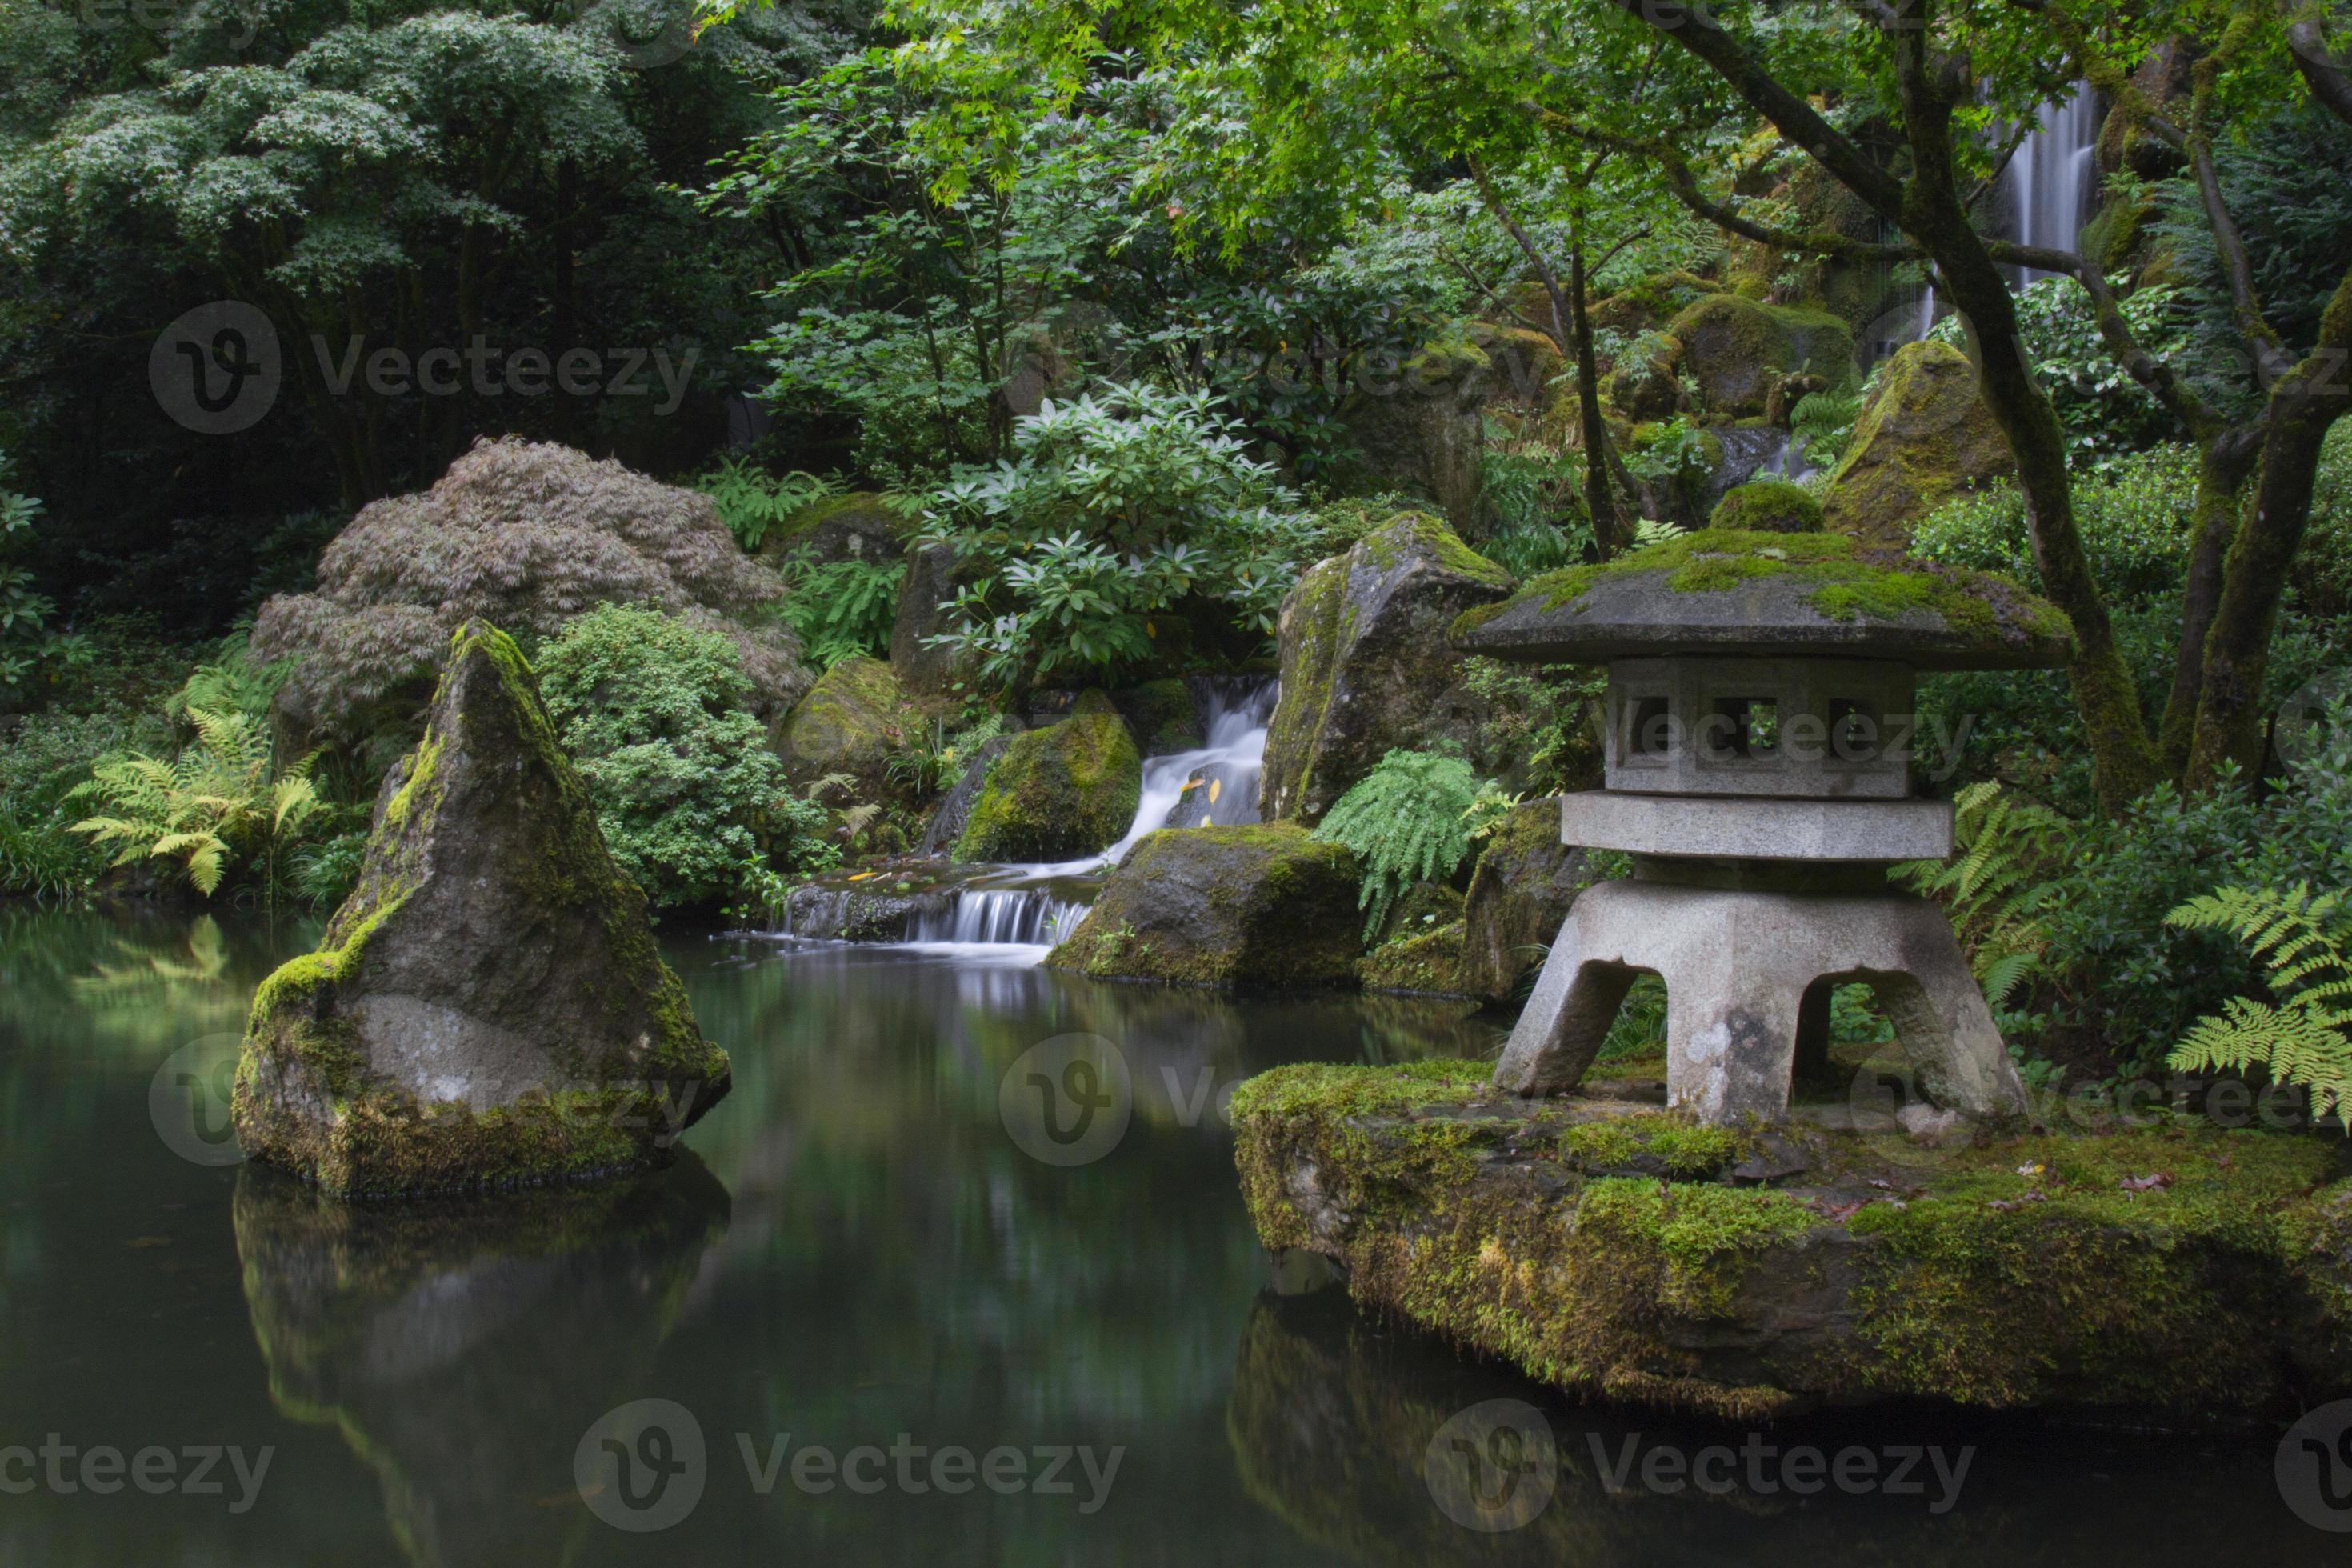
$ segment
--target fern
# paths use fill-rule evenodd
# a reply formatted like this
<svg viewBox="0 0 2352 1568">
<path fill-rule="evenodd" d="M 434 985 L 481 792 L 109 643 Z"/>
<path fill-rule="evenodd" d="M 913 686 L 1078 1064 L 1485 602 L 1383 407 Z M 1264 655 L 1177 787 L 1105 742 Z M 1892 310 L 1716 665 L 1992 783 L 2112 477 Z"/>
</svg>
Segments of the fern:
<svg viewBox="0 0 2352 1568">
<path fill-rule="evenodd" d="M 207 898 L 218 889 L 233 861 L 249 848 L 258 851 L 265 875 L 265 891 L 274 891 L 278 851 L 320 810 L 321 803 L 309 775 L 314 758 L 307 757 L 281 773 L 274 770 L 267 732 L 250 714 L 190 709 L 185 716 L 195 730 L 195 740 L 170 763 L 138 752 L 100 762 L 67 799 L 99 801 L 106 812 L 77 822 L 69 828 L 97 845 L 116 847 L 115 868 L 149 858 L 174 861 L 191 886 Z"/>
<path fill-rule="evenodd" d="M 1380 930 L 1399 896 L 1412 884 L 1443 880 L 1451 876 L 1470 851 L 1480 814 L 1481 784 L 1465 759 L 1437 752 L 1391 749 L 1371 771 L 1340 797 L 1314 832 L 1315 838 L 1343 845 L 1356 856 L 1362 875 L 1360 907 L 1368 910 L 1367 940 Z"/>
<path fill-rule="evenodd" d="M 730 456 L 716 468 L 694 479 L 694 487 L 710 498 L 726 525 L 746 552 L 758 552 L 769 531 L 816 500 L 844 492 L 838 479 L 796 471 L 777 478 L 752 465 Z"/>
<path fill-rule="evenodd" d="M 1864 402 L 1864 393 L 1858 389 L 1848 393 L 1817 392 L 1804 395 L 1790 410 L 1790 437 L 1808 462 L 1822 469 L 1833 466 L 1843 456 Z"/>
<path fill-rule="evenodd" d="M 1961 935 L 1974 952 L 1974 972 L 1990 1006 L 1997 1008 L 2039 971 L 2047 936 L 2041 916 L 2058 889 L 2057 877 L 2072 857 L 2075 825 L 2057 812 L 1988 781 L 1969 785 L 1954 798 L 1956 858 L 1948 862 L 1912 861 L 1895 868 L 1894 877 L 1906 887 L 1944 901 Z"/>
<path fill-rule="evenodd" d="M 2221 1014 L 2200 1019 L 2168 1057 L 2169 1066 L 2187 1071 L 2243 1071 L 2259 1067 L 2275 1082 L 2303 1086 L 2310 1090 L 2315 1120 L 2335 1115 L 2352 1131 L 2352 920 L 2344 890 L 2315 894 L 2307 882 L 2284 889 L 2231 885 L 2185 902 L 2168 914 L 2167 923 L 2179 929 L 2222 931 L 2236 937 L 2263 966 L 2274 1005 L 2242 996 L 2228 1000 Z"/>
<path fill-rule="evenodd" d="M 784 574 L 792 593 L 784 607 L 785 618 L 800 636 L 813 663 L 827 669 L 849 658 L 867 654 L 887 656 L 905 562 L 876 563 L 845 560 L 816 566 L 797 565 Z"/>
</svg>

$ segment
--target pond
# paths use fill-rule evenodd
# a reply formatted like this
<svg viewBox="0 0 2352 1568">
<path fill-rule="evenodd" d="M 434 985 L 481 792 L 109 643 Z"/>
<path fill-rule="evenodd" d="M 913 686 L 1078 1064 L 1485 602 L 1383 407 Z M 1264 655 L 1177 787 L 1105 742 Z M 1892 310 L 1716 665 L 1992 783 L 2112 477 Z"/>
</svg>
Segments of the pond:
<svg viewBox="0 0 2352 1568">
<path fill-rule="evenodd" d="M 1492 1053 L 1500 1029 L 1450 1005 L 1396 998 L 1238 999 L 1082 981 L 1034 967 L 1032 954 L 817 947 L 673 932 L 665 942 L 707 1032 L 733 1051 L 736 1085 L 672 1172 L 629 1184 L 487 1204 L 351 1212 L 234 1160 L 217 1098 L 253 982 L 316 938 L 316 926 L 0 909 L 0 1561 L 11 1564 L 484 1564 L 781 1562 L 1187 1563 L 2219 1562 L 2306 1560 L 2321 1540 L 2280 1504 L 2270 1445 L 2081 1433 L 1909 1410 L 1742 1428 L 1584 1406 L 1352 1309 L 1339 1292 L 1277 1294 L 1236 1192 L 1223 1093 L 1274 1063 Z M 1129 1076 L 1124 1131 L 1045 1144 L 1019 1110 L 1033 1048 L 1075 1035 L 1112 1042 Z M 1447 1456 L 1497 1453 L 1474 1408 L 1533 1409 L 1552 1451 L 1466 1503 Z M 575 1459 L 616 1442 L 628 1503 L 576 1482 Z M 1819 1475 L 1891 1480 L 1847 1490 Z"/>
</svg>

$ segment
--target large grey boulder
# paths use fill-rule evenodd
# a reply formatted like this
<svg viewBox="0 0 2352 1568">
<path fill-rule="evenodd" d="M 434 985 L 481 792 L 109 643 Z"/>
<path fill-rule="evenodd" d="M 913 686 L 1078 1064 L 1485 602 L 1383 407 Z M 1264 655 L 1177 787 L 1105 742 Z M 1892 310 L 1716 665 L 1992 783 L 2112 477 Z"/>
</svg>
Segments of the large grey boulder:
<svg viewBox="0 0 2352 1568">
<path fill-rule="evenodd" d="M 775 731 L 771 742 L 795 784 L 804 784 L 837 773 L 851 775 L 861 798 L 873 798 L 887 784 L 889 763 L 920 733 L 921 720 L 889 662 L 855 655 L 828 669 Z"/>
<path fill-rule="evenodd" d="M 1471 994 L 1494 1002 L 1508 998 L 1527 973 L 1538 966 L 1580 890 L 1592 879 L 1583 850 L 1561 843 L 1559 802 L 1546 798 L 1518 806 L 1494 829 L 1478 860 L 1464 906 L 1462 982 Z"/>
<path fill-rule="evenodd" d="M 956 688 L 969 674 L 968 663 L 950 649 L 930 644 L 929 638 L 952 629 L 952 616 L 940 606 L 953 601 L 957 593 L 957 561 L 953 546 L 943 542 L 913 547 L 907 553 L 907 569 L 900 584 L 889 645 L 889 662 L 902 686 L 913 699 L 936 708 L 947 705 Z"/>
<path fill-rule="evenodd" d="M 528 664 L 506 636 L 475 620 L 459 628 L 421 743 L 387 781 L 356 890 L 331 920 L 321 949 L 284 965 L 257 990 L 237 1072 L 234 1121 L 246 1152 L 342 1194 L 384 1194 L 478 1189 L 570 1179 L 667 1163 L 680 1132 L 724 1096 L 731 1081 L 728 1055 L 698 1034 L 681 984 L 658 956 L 640 890 L 614 867 L 583 784 L 557 742 Z"/>
<path fill-rule="evenodd" d="M 1316 841 L 1296 826 L 1246 825 L 1154 832 L 1139 842 L 1111 875 L 1086 919 L 1049 957 L 1048 963 L 1095 976 L 1223 987 L 1353 984 L 1360 943 L 1360 881 L 1352 857 L 1343 846 Z"/>
<path fill-rule="evenodd" d="M 1426 344 L 1386 374 L 1368 367 L 1339 416 L 1359 455 L 1352 488 L 1362 491 L 1400 490 L 1426 499 L 1456 530 L 1475 534 L 1481 522 L 1484 406 L 1496 389 L 1495 367 L 1486 352 L 1464 339 Z"/>
<path fill-rule="evenodd" d="M 1416 513 L 1404 516 L 1310 571 L 1284 603 L 1279 621 L 1280 698 L 1269 729 L 1261 788 L 1261 816 L 1269 820 L 1317 821 L 1392 747 L 1421 748 L 1446 740 L 1475 752 L 1488 705 L 1466 686 L 1462 656 L 1447 643 L 1446 628 L 1457 616 L 1507 598 L 1513 585 L 1506 571 L 1473 552 L 1438 519 Z"/>
<path fill-rule="evenodd" d="M 1906 546 L 1916 525 L 1944 502 L 2015 473 L 2014 454 L 1981 395 L 1976 368 L 1958 349 L 1924 340 L 1900 348 L 1881 373 L 1878 389 L 1857 420 L 1849 444 L 1822 498 L 1826 527 L 1878 544 Z"/>
</svg>

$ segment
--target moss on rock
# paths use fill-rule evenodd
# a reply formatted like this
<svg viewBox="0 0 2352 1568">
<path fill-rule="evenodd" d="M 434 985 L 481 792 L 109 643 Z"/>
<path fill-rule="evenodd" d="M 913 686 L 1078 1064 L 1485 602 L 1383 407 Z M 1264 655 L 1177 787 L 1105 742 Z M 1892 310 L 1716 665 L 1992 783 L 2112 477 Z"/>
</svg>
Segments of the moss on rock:
<svg viewBox="0 0 2352 1568">
<path fill-rule="evenodd" d="M 1366 990 L 1458 996 L 1472 994 L 1464 977 L 1464 924 L 1459 919 L 1423 931 L 1402 925 L 1398 935 L 1366 955 L 1356 966 L 1360 982 Z"/>
<path fill-rule="evenodd" d="M 1244 1195 L 1267 1246 L 1307 1247 L 1342 1263 L 1360 1302 L 1402 1315 L 1562 1387 L 1751 1416 L 1816 1402 L 1918 1396 L 1986 1407 L 2055 1406 L 2108 1416 L 2231 1426 L 2352 1391 L 2352 1189 L 2343 1140 L 2207 1127 L 2189 1119 L 2072 1133 L 2030 1133 L 1935 1151 L 1801 1121 L 1757 1138 L 1690 1126 L 1679 1114 L 1602 1100 L 1525 1101 L 1494 1092 L 1486 1064 L 1428 1062 L 1400 1069 L 1294 1065 L 1250 1079 L 1232 1100 Z M 1767 1167 L 1790 1185 L 1723 1185 L 1727 1173 Z"/>
<path fill-rule="evenodd" d="M 1198 707 L 1188 684 L 1181 679 L 1170 678 L 1144 683 L 1118 692 L 1113 700 L 1118 711 L 1126 718 L 1142 752 L 1148 756 L 1199 748 L 1204 742 Z"/>
<path fill-rule="evenodd" d="M 1875 544 L 1903 546 L 1918 521 L 1952 497 L 2015 472 L 2014 458 L 2000 427 L 1979 395 L 1975 368 L 1956 348 L 1923 340 L 1902 346 L 1882 370 L 1878 390 L 1859 417 L 1849 443 L 1822 498 L 1826 526 Z"/>
<path fill-rule="evenodd" d="M 355 891 L 331 921 L 320 950 L 289 962 L 257 987 L 238 1068 L 234 1120 L 246 1151 L 338 1193 L 404 1194 L 522 1185 L 663 1163 L 674 1156 L 676 1134 L 724 1096 L 731 1079 L 727 1055 L 698 1034 L 681 984 L 656 951 L 641 891 L 613 865 L 583 785 L 556 740 L 529 666 L 509 638 L 477 621 L 457 632 L 423 742 L 390 777 Z"/>
<path fill-rule="evenodd" d="M 1155 832 L 1139 842 L 1111 875 L 1085 920 L 1048 958 L 1049 964 L 1104 978 L 1223 987 L 1351 985 L 1360 945 L 1360 882 L 1352 858 L 1343 847 L 1317 841 L 1294 825 L 1247 825 Z"/>
<path fill-rule="evenodd" d="M 797 554 L 820 564 L 853 560 L 879 564 L 899 560 L 911 530 L 908 521 L 892 509 L 880 492 L 855 491 L 819 499 L 795 511 L 771 529 L 761 539 L 759 553 L 763 559 L 779 562 Z"/>
<path fill-rule="evenodd" d="M 1802 487 L 1785 480 L 1766 479 L 1738 485 L 1726 493 L 1709 519 L 1709 530 L 1782 533 L 1818 532 L 1824 527 L 1821 503 Z"/>
<path fill-rule="evenodd" d="M 1134 819 L 1141 786 L 1141 757 L 1126 722 L 1099 692 L 1082 697 L 1068 719 L 1014 737 L 991 767 L 953 852 L 958 860 L 1033 861 L 1074 859 L 1105 849 L 1123 837 Z"/>
<path fill-rule="evenodd" d="M 1682 346 L 1681 369 L 1696 380 L 1707 412 L 1719 417 L 1763 414 L 1772 385 L 1791 372 L 1811 373 L 1833 381 L 1844 377 L 1852 366 L 1853 329 L 1841 318 L 1813 307 L 1769 305 L 1733 293 L 1718 293 L 1698 300 L 1675 318 L 1667 330 Z"/>
<path fill-rule="evenodd" d="M 795 784 L 803 784 L 835 773 L 846 773 L 856 779 L 861 792 L 870 797 L 885 785 L 890 759 L 908 745 L 919 731 L 920 717 L 889 662 L 857 655 L 842 661 L 824 673 L 774 732 L 772 745 Z"/>
</svg>

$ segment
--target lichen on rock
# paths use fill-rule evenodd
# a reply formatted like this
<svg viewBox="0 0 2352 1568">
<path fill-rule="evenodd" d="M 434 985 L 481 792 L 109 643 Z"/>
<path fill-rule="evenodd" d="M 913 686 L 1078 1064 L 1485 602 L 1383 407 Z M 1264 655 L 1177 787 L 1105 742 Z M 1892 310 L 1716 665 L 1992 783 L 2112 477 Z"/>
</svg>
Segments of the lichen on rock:
<svg viewBox="0 0 2352 1568">
<path fill-rule="evenodd" d="M 1048 963 L 1099 978 L 1135 979 L 1206 986 L 1351 985 L 1360 946 L 1360 882 L 1352 857 L 1343 847 L 1316 840 L 1296 826 L 1267 824 L 1158 831 L 1139 841 L 1110 876 L 1085 920 L 1048 957 Z"/>
<path fill-rule="evenodd" d="M 717 1103 L 731 1083 L 728 1055 L 698 1034 L 681 984 L 658 956 L 641 891 L 614 867 L 583 784 L 559 745 L 523 656 L 505 635 L 476 620 L 457 630 L 421 744 L 388 778 L 356 889 L 331 921 L 320 949 L 286 963 L 257 990 L 238 1069 L 234 1120 L 247 1152 L 340 1193 L 374 1195 L 485 1189 L 583 1177 L 661 1163 L 675 1156 L 677 1135 Z"/>
<path fill-rule="evenodd" d="M 921 720 L 889 662 L 856 655 L 835 664 L 773 731 L 772 744 L 795 783 L 803 784 L 829 774 L 845 772 L 856 780 L 866 799 L 883 789 L 891 759 L 910 742 Z"/>
</svg>

